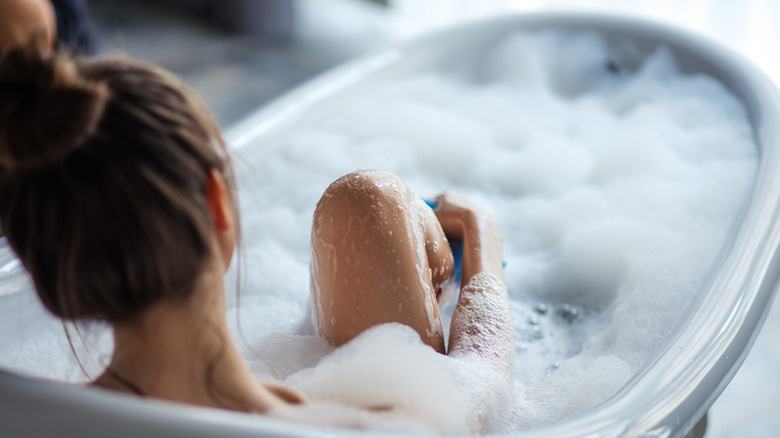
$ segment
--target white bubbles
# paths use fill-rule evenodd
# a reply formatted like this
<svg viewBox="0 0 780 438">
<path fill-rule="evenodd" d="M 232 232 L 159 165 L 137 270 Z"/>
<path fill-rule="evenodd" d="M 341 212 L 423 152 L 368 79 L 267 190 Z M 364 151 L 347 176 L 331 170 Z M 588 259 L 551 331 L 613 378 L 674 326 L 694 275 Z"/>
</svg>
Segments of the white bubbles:
<svg viewBox="0 0 780 438">
<path fill-rule="evenodd" d="M 451 424 L 453 415 L 466 419 L 469 406 L 467 397 L 452 384 L 452 360 L 421 343 L 418 335 L 411 328 L 395 324 L 375 327 L 322 359 L 316 368 L 303 370 L 287 379 L 287 383 L 303 391 L 315 400 L 331 402 L 362 408 L 374 408 L 391 407 L 402 411 L 413 418 L 428 419 L 440 429 L 453 432 L 467 428 L 466 424 Z"/>
<path fill-rule="evenodd" d="M 534 427 L 562 420 L 576 412 L 595 406 L 619 390 L 623 383 L 633 375 L 633 370 L 619 357 L 612 355 L 602 355 L 594 357 L 588 355 L 580 354 L 562 362 L 544 383 L 533 387 L 527 394 L 526 398 L 519 403 L 518 417 L 525 427 Z"/>
</svg>

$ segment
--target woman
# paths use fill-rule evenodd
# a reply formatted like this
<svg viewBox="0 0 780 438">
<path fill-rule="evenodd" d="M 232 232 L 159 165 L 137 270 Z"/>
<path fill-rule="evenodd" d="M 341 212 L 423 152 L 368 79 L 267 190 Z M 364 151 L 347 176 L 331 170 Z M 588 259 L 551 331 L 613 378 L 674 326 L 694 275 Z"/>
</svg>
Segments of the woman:
<svg viewBox="0 0 780 438">
<path fill-rule="evenodd" d="M 231 337 L 226 324 L 224 274 L 230 264 L 239 234 L 231 168 L 218 127 L 199 100 L 170 74 L 149 65 L 127 59 L 73 60 L 49 51 L 45 37 L 40 34 L 24 46 L 9 50 L 0 57 L 0 223 L 11 245 L 31 275 L 42 303 L 54 314 L 67 321 L 100 320 L 113 326 L 115 348 L 109 366 L 91 385 L 111 390 L 204 406 L 259 413 L 274 413 L 307 402 L 304 396 L 289 388 L 255 381 Z M 450 355 L 483 360 L 508 378 L 511 374 L 511 323 L 502 275 L 500 233 L 490 217 L 451 193 L 439 197 L 435 215 L 393 175 L 379 172 L 358 172 L 337 180 L 323 195 L 314 217 L 312 274 L 313 296 L 322 336 L 338 346 L 372 325 L 395 320 L 414 327 L 425 342 L 443 354 L 444 346 L 435 293 L 452 277 L 452 261 L 445 235 L 464 240 L 463 287 L 451 328 Z"/>
</svg>

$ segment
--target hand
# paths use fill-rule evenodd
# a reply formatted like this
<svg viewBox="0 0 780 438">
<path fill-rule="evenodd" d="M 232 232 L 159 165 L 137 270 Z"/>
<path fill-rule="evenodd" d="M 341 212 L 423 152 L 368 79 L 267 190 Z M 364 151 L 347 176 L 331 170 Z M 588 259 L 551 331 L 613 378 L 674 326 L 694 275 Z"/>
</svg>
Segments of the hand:
<svg viewBox="0 0 780 438">
<path fill-rule="evenodd" d="M 458 239 L 463 240 L 463 252 L 462 284 L 467 284 L 471 277 L 481 272 L 488 272 L 503 279 L 502 242 L 500 231 L 496 223 L 485 211 L 471 204 L 454 191 L 449 191 L 437 197 L 436 207 L 434 211 L 448 239 Z"/>
<path fill-rule="evenodd" d="M 465 235 L 474 233 L 479 231 L 478 227 L 486 222 L 484 218 L 492 222 L 492 219 L 482 210 L 466 201 L 461 195 L 454 191 L 448 191 L 436 197 L 436 207 L 434 211 L 445 233 L 449 239 L 456 239 L 463 240 Z"/>
</svg>

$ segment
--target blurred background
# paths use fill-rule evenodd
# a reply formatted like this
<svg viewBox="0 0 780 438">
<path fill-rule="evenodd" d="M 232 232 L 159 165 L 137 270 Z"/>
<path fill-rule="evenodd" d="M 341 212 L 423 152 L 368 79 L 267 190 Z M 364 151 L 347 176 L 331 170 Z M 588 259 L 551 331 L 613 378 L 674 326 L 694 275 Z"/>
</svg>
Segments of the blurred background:
<svg viewBox="0 0 780 438">
<path fill-rule="evenodd" d="M 639 16 L 680 26 L 714 39 L 742 54 L 780 83 L 780 59 L 777 55 L 780 44 L 780 1 L 769 0 L 394 0 L 95 0 L 85 2 L 99 53 L 125 53 L 160 65 L 180 75 L 206 102 L 223 128 L 227 128 L 274 98 L 326 70 L 355 57 L 393 42 L 459 22 L 500 14 L 553 10 L 602 11 L 618 14 Z M 741 370 L 710 411 L 708 437 L 780 437 L 780 304 L 772 310 L 761 334 Z"/>
<path fill-rule="evenodd" d="M 133 0 L 85 0 L 103 53 L 125 53 L 162 65 L 178 74 L 201 95 L 223 126 L 228 126 L 262 104 L 323 71 L 366 52 L 386 45 L 396 40 L 407 38 L 455 23 L 500 14 L 550 10 L 606 11 L 612 13 L 640 16 L 671 23 L 705 34 L 742 53 L 759 64 L 774 77 L 780 80 L 780 57 L 776 56 L 780 35 L 776 25 L 780 19 L 780 2 L 773 0 Z"/>
</svg>

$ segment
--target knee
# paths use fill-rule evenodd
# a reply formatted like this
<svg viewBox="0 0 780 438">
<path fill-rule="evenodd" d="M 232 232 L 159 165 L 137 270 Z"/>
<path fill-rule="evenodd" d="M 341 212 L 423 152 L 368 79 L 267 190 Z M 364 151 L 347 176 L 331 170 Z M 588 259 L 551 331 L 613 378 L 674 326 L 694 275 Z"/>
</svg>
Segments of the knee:
<svg viewBox="0 0 780 438">
<path fill-rule="evenodd" d="M 391 198 L 399 194 L 405 193 L 407 189 L 403 181 L 397 176 L 387 171 L 375 170 L 359 170 L 343 176 L 331 184 L 325 192 L 326 195 L 335 196 L 353 201 L 354 202 L 363 203 L 387 198 Z"/>
<path fill-rule="evenodd" d="M 314 215 L 315 221 L 324 219 L 325 217 L 338 219 L 340 217 L 346 216 L 365 215 L 369 213 L 379 213 L 384 215 L 408 204 L 409 190 L 403 181 L 397 176 L 389 172 L 376 170 L 360 170 L 343 176 L 336 180 L 327 188 L 317 205 Z"/>
</svg>

